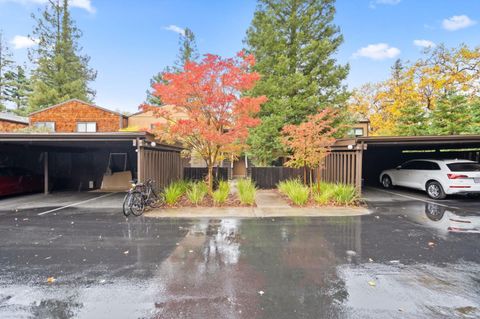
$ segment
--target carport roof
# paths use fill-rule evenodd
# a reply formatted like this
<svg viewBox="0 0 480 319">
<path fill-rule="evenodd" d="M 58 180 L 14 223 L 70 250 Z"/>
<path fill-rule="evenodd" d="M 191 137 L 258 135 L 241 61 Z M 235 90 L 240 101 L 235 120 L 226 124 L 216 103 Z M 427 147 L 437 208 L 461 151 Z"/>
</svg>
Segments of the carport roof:
<svg viewBox="0 0 480 319">
<path fill-rule="evenodd" d="M 59 142 L 63 143 L 68 142 L 117 142 L 139 140 L 151 143 L 155 142 L 155 147 L 167 150 L 180 151 L 183 149 L 177 146 L 160 143 L 156 140 L 154 135 L 146 132 L 97 132 L 95 133 L 0 133 L 0 142 L 16 142 L 20 143 L 45 142 L 54 143 Z"/>
<path fill-rule="evenodd" d="M 356 146 L 360 144 L 373 145 L 421 145 L 444 144 L 467 143 L 480 143 L 480 135 L 444 135 L 442 136 L 374 136 L 340 139 L 336 141 L 333 147 L 336 148 L 344 148 L 350 145 Z"/>
</svg>

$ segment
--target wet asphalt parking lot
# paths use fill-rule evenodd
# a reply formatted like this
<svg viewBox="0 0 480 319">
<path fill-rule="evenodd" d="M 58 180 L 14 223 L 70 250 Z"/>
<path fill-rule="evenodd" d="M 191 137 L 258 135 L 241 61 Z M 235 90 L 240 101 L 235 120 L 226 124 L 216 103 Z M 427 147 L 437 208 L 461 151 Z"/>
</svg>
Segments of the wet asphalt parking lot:
<svg viewBox="0 0 480 319">
<path fill-rule="evenodd" d="M 123 194 L 79 193 L 60 193 L 47 196 L 31 195 L 0 200 L 0 318 L 346 318 L 480 318 L 480 205 L 478 200 L 457 198 L 436 202 L 428 200 L 422 193 L 400 190 L 387 193 L 376 189 L 367 189 L 371 215 L 348 217 L 236 219 L 185 219 L 125 218 L 120 211 Z"/>
</svg>

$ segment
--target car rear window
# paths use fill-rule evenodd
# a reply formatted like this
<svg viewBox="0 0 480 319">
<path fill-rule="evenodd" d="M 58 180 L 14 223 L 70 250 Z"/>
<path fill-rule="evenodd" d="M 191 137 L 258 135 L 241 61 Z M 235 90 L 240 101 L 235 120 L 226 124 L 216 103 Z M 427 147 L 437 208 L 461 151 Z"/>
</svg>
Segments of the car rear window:
<svg viewBox="0 0 480 319">
<path fill-rule="evenodd" d="M 480 164 L 476 163 L 470 163 L 467 162 L 463 163 L 457 163 L 447 164 L 448 168 L 453 172 L 469 172 L 480 171 Z"/>
</svg>

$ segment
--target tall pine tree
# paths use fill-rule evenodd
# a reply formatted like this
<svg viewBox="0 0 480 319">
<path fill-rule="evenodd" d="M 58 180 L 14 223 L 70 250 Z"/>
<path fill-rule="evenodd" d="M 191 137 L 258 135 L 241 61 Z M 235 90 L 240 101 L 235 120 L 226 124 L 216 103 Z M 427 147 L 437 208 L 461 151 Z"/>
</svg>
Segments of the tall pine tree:
<svg viewBox="0 0 480 319">
<path fill-rule="evenodd" d="M 3 34 L 0 29 L 0 111 L 6 110 L 6 102 L 8 101 L 6 93 L 8 86 L 8 79 L 7 74 L 12 71 L 13 65 L 13 57 L 11 52 L 7 45 L 3 40 Z"/>
<path fill-rule="evenodd" d="M 328 106 L 341 108 L 348 96 L 342 81 L 347 77 L 349 67 L 338 64 L 334 56 L 343 40 L 338 27 L 333 24 L 335 11 L 334 0 L 260 0 L 251 25 L 247 32 L 246 41 L 248 50 L 256 57 L 257 63 L 255 68 L 262 76 L 261 81 L 251 93 L 255 95 L 266 95 L 270 100 L 262 106 L 260 116 L 263 123 L 252 131 L 250 140 L 251 150 L 258 163 L 267 164 L 284 153 L 280 139 L 280 130 L 286 124 L 297 124 L 305 120 L 308 115 L 316 113 Z"/>
<path fill-rule="evenodd" d="M 188 28 L 185 28 L 184 33 L 179 35 L 179 52 L 176 60 L 173 67 L 167 67 L 162 71 L 156 74 L 151 78 L 150 83 L 150 88 L 147 92 L 146 104 L 160 106 L 163 104 L 160 98 L 152 94 L 154 91 L 152 87 L 155 83 L 160 83 L 164 82 L 163 77 L 163 73 L 173 73 L 182 71 L 184 66 L 186 62 L 191 61 L 196 61 L 199 57 L 199 56 L 196 44 L 195 36 L 192 30 Z"/>
<path fill-rule="evenodd" d="M 37 24 L 33 31 L 32 38 L 38 39 L 38 46 L 30 52 L 31 61 L 36 65 L 32 78 L 33 91 L 29 100 L 29 109 L 33 111 L 74 98 L 90 102 L 94 99 L 95 93 L 88 84 L 96 78 L 96 72 L 88 66 L 90 58 L 86 55 L 81 55 L 81 48 L 78 43 L 82 34 L 71 17 L 68 0 L 49 0 L 44 10 L 39 17 L 32 15 Z"/>
<path fill-rule="evenodd" d="M 436 108 L 432 111 L 431 116 L 430 134 L 435 135 L 455 135 L 468 132 L 470 126 L 472 122 L 472 115 L 470 111 L 470 107 L 466 97 L 458 94 L 449 93 L 437 101 Z"/>
<path fill-rule="evenodd" d="M 15 106 L 14 112 L 19 115 L 26 115 L 28 112 L 28 98 L 31 93 L 31 89 L 30 80 L 26 73 L 26 67 L 17 64 L 16 68 L 10 71 L 5 75 L 7 80 L 8 85 L 5 91 L 6 99 L 10 102 Z"/>
</svg>

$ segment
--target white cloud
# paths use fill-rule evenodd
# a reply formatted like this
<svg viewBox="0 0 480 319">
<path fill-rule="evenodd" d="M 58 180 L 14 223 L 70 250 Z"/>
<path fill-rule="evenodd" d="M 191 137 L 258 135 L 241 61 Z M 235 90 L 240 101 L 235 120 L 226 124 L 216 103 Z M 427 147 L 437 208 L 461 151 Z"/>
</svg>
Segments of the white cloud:
<svg viewBox="0 0 480 319">
<path fill-rule="evenodd" d="M 431 48 L 436 46 L 437 45 L 433 42 L 429 40 L 414 40 L 413 43 L 416 46 L 424 48 Z"/>
<path fill-rule="evenodd" d="M 182 28 L 178 26 L 174 25 L 170 25 L 166 27 L 163 28 L 166 30 L 168 30 L 182 35 L 183 37 L 185 34 L 185 29 Z"/>
<path fill-rule="evenodd" d="M 354 58 L 361 57 L 369 58 L 375 60 L 381 60 L 389 58 L 393 58 L 399 55 L 402 52 L 398 48 L 392 47 L 385 43 L 380 43 L 376 44 L 371 44 L 356 51 L 353 55 Z"/>
<path fill-rule="evenodd" d="M 458 16 L 453 16 L 447 19 L 444 19 L 442 23 L 443 28 L 449 31 L 454 31 L 472 26 L 476 24 L 477 22 L 471 19 L 466 15 L 460 15 Z"/>
<path fill-rule="evenodd" d="M 89 12 L 90 13 L 95 13 L 96 11 L 96 10 L 92 5 L 91 0 L 70 0 L 70 5 L 73 7 L 75 7 L 83 9 Z"/>
<path fill-rule="evenodd" d="M 370 2 L 370 8 L 375 9 L 377 5 L 396 5 L 400 3 L 402 1 L 400 0 L 374 0 Z"/>
<path fill-rule="evenodd" d="M 14 49 L 21 49 L 28 48 L 32 47 L 36 45 L 38 41 L 32 39 L 26 36 L 16 35 L 11 41 L 14 47 Z"/>
<path fill-rule="evenodd" d="M 92 6 L 91 0 L 69 0 L 72 7 L 74 7 L 86 10 L 90 13 L 95 13 L 96 9 Z M 17 3 L 23 5 L 28 5 L 32 4 L 37 5 L 42 5 L 46 4 L 49 0 L 0 0 L 0 3 L 4 2 L 8 2 Z"/>
</svg>

